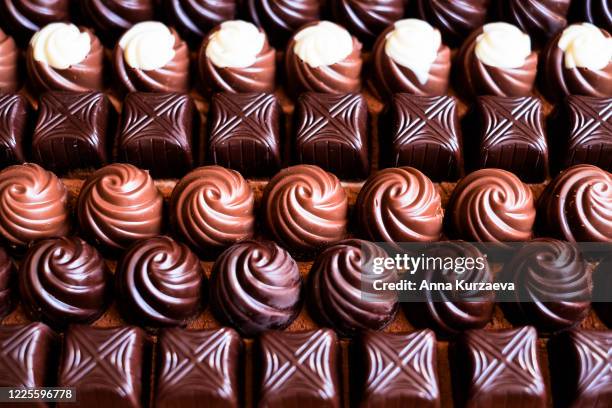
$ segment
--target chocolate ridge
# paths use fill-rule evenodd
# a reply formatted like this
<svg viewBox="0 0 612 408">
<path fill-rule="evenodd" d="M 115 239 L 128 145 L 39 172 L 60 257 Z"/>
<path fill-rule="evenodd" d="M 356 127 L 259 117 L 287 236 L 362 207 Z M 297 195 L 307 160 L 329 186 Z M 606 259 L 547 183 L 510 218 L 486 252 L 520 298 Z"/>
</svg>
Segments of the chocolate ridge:
<svg viewBox="0 0 612 408">
<path fill-rule="evenodd" d="M 237 0 L 161 0 L 168 20 L 177 30 L 184 39 L 189 42 L 192 47 L 197 47 L 209 31 L 219 24 L 225 21 L 234 19 L 236 14 L 237 4 Z"/>
<path fill-rule="evenodd" d="M 254 23 L 268 32 L 270 36 L 270 40 L 276 46 L 281 46 L 285 45 L 293 33 L 306 24 L 310 23 L 319 19 L 322 6 L 320 0 L 247 0 L 247 5 L 250 18 Z"/>
<path fill-rule="evenodd" d="M 13 92 L 18 90 L 20 86 L 19 61 L 20 53 L 13 38 L 0 29 L 0 92 L 5 93 Z"/>
</svg>

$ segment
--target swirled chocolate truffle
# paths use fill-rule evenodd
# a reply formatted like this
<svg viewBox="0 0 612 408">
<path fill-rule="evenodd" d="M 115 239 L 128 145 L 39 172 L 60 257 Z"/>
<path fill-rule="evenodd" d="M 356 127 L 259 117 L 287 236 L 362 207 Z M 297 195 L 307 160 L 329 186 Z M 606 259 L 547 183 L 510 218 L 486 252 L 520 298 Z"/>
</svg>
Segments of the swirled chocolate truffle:
<svg viewBox="0 0 612 408">
<path fill-rule="evenodd" d="M 446 208 L 445 220 L 452 236 L 470 241 L 483 242 L 512 242 L 525 241 L 531 239 L 536 215 L 533 193 L 527 185 L 523 184 L 517 176 L 505 170 L 489 168 L 476 171 L 461 179 L 453 191 Z"/>
<path fill-rule="evenodd" d="M 276 241 L 289 248 L 299 252 L 309 252 L 317 248 L 322 247 L 343 239 L 346 233 L 347 221 L 348 201 L 346 193 L 336 176 L 323 170 L 319 167 L 311 165 L 296 165 L 282 170 L 274 176 L 268 184 L 264 193 L 262 206 L 264 213 L 265 225 Z"/>
<path fill-rule="evenodd" d="M 530 36 L 537 44 L 542 44 L 555 34 L 564 28 L 567 24 L 567 16 L 570 4 L 570 0 L 496 0 L 496 8 L 497 15 L 501 20 L 506 21 L 517 26 L 530 35 Z"/>
<path fill-rule="evenodd" d="M 457 86 L 462 93 L 469 97 L 480 95 L 513 96 L 527 96 L 531 94 L 536 77 L 538 56 L 532 51 L 530 37 L 515 26 L 508 23 L 499 22 L 487 24 L 475 31 L 467 38 L 458 52 L 456 68 Z"/>
<path fill-rule="evenodd" d="M 372 0 L 368 1 L 356 0 L 331 0 L 330 6 L 335 21 L 345 27 L 361 41 L 366 44 L 372 44 L 381 32 L 396 21 L 401 19 L 404 15 L 405 7 L 404 0 Z"/>
<path fill-rule="evenodd" d="M 451 50 L 441 42 L 441 36 L 439 31 L 424 21 L 415 19 L 405 19 L 396 22 L 381 34 L 373 48 L 372 65 L 372 81 L 375 89 L 380 96 L 389 97 L 396 93 L 407 93 L 422 96 L 432 96 L 445 95 L 448 90 L 448 85 L 451 66 Z"/>
<path fill-rule="evenodd" d="M 162 228 L 163 197 L 156 187 L 149 173 L 131 165 L 118 163 L 106 166 L 93 173 L 85 182 L 81 189 L 77 204 L 77 215 L 81 231 L 94 243 L 110 250 L 122 250 L 135 241 L 152 237 L 159 235 Z"/>
<path fill-rule="evenodd" d="M 419 282 L 424 281 L 436 285 L 449 284 L 455 289 L 451 290 L 418 290 L 415 294 L 417 298 L 405 303 L 405 313 L 412 324 L 418 327 L 425 327 L 433 329 L 441 336 L 450 336 L 466 330 L 482 328 L 492 319 L 495 303 L 495 293 L 491 290 L 482 290 L 477 287 L 482 283 L 486 284 L 494 281 L 486 257 L 474 245 L 461 241 L 449 241 L 432 244 L 424 253 L 429 259 L 443 259 L 443 264 L 429 263 L 417 270 L 411 281 Z M 456 284 L 462 282 L 461 287 Z"/>
<path fill-rule="evenodd" d="M 136 242 L 122 257 L 116 271 L 116 286 L 120 309 L 124 317 L 136 324 L 153 327 L 183 325 L 196 316 L 202 305 L 203 286 L 205 277 L 198 257 L 184 244 L 178 242 L 167 236 L 159 236 Z"/>
<path fill-rule="evenodd" d="M 321 325 L 333 328 L 342 336 L 349 337 L 366 330 L 380 330 L 387 326 L 394 318 L 398 307 L 397 292 L 374 290 L 374 281 L 379 281 L 379 285 L 397 281 L 396 270 L 386 270 L 379 275 L 368 269 L 374 258 L 384 258 L 388 256 L 384 250 L 371 242 L 353 239 L 340 242 L 326 249 L 318 255 L 309 273 L 307 297 L 309 310 L 314 319 Z"/>
<path fill-rule="evenodd" d="M 63 327 L 69 324 L 83 324 L 92 322 L 102 315 L 110 301 L 111 276 L 103 258 L 94 247 L 77 237 L 62 237 L 43 240 L 38 242 L 29 248 L 20 269 L 19 278 L 19 289 L 23 307 L 27 315 L 34 320 L 42 320 L 55 327 Z"/>
<path fill-rule="evenodd" d="M 441 31 L 444 42 L 453 46 L 458 45 L 475 29 L 483 25 L 486 19 L 490 0 L 414 0 L 415 13 L 419 18 L 427 21 L 432 25 Z"/>
<path fill-rule="evenodd" d="M 361 88 L 361 77 L 362 62 L 361 52 L 362 44 L 344 28 L 334 23 L 327 21 L 319 21 L 305 26 L 294 35 L 288 44 L 285 56 L 285 67 L 289 92 L 294 96 L 306 91 L 326 93 L 344 93 L 359 92 Z"/>
<path fill-rule="evenodd" d="M 253 336 L 270 329 L 284 329 L 296 318 L 300 311 L 302 282 L 297 265 L 289 253 L 271 241 L 254 241 L 250 240 L 235 244 L 222 253 L 214 264 L 211 276 L 211 308 L 217 319 L 232 326 L 246 336 Z"/>
<path fill-rule="evenodd" d="M 543 238 L 526 243 L 516 251 L 511 260 L 505 263 L 500 276 L 501 281 L 514 283 L 515 290 L 508 294 L 513 298 L 501 303 L 507 316 L 518 324 L 531 324 L 544 332 L 553 332 L 576 325 L 586 317 L 590 309 L 591 291 L 591 279 L 587 264 L 576 246 L 563 241 Z"/>
<path fill-rule="evenodd" d="M 14 264 L 4 249 L 0 247 L 0 319 L 9 314 L 14 305 L 14 281 L 16 277 Z"/>
<path fill-rule="evenodd" d="M 236 93 L 267 92 L 273 92 L 275 85 L 275 66 L 276 52 L 269 44 L 265 32 L 251 23 L 239 20 L 224 22 L 210 32 L 202 44 L 198 58 L 200 80 L 206 92 L 232 92 Z"/>
<path fill-rule="evenodd" d="M 21 47 L 25 47 L 28 43 L 32 35 L 42 27 L 52 22 L 65 21 L 69 20 L 70 14 L 70 0 L 4 0 L 0 2 L 0 21 L 2 21 L 2 29 L 12 36 Z"/>
<path fill-rule="evenodd" d="M 188 92 L 190 83 L 189 66 L 189 50 L 186 43 L 181 39 L 176 31 L 159 22 L 153 21 L 146 21 L 135 25 L 123 34 L 113 52 L 113 65 L 119 88 L 126 92 Z"/>
<path fill-rule="evenodd" d="M 154 12 L 155 0 L 79 0 L 79 10 L 82 18 L 87 25 L 93 27 L 98 35 L 101 37 L 107 46 L 113 46 L 121 34 L 137 23 L 150 20 L 154 18 Z"/>
<path fill-rule="evenodd" d="M 410 167 L 384 169 L 369 178 L 360 191 L 356 205 L 359 223 L 364 235 L 369 239 L 376 242 L 400 243 L 405 242 L 427 242 L 439 240 L 442 231 L 443 215 L 440 195 L 431 180 L 418 170 Z"/>
<path fill-rule="evenodd" d="M 290 38 L 292 34 L 304 25 L 318 20 L 322 10 L 321 0 L 247 0 L 247 5 L 250 18 L 256 25 L 266 30 L 275 46 L 284 46 Z"/>
<path fill-rule="evenodd" d="M 538 205 L 538 225 L 540 230 L 550 236 L 572 242 L 612 242 L 612 175 L 597 167 L 590 165 L 576 165 L 565 170 L 549 183 L 540 197 Z"/>
<path fill-rule="evenodd" d="M 46 26 L 32 36 L 26 55 L 26 66 L 30 83 L 36 91 L 43 92 L 48 90 L 82 92 L 104 89 L 103 67 L 104 63 L 104 51 L 100 42 L 90 29 L 81 28 L 69 23 L 57 22 Z"/>
<path fill-rule="evenodd" d="M 13 92 L 19 89 L 20 85 L 19 62 L 19 50 L 13 38 L 0 29 L 0 92 L 5 93 Z"/>
<path fill-rule="evenodd" d="M 581 95 L 597 97 L 608 97 L 612 95 L 612 38 L 608 32 L 589 23 L 572 24 L 553 38 L 541 55 L 540 80 L 542 90 L 546 97 L 552 100 L 559 100 L 568 95 Z"/>
<path fill-rule="evenodd" d="M 224 248 L 232 244 L 253 237 L 255 225 L 254 206 L 254 194 L 246 180 L 236 171 L 217 166 L 199 167 L 185 176 L 174 188 L 170 201 L 170 220 L 176 234 L 195 250 L 203 251 Z"/>
<path fill-rule="evenodd" d="M 27 163 L 28 164 L 10 166 L 0 172 L 0 227 L 0 238 L 11 246 L 22 247 L 33 241 L 45 238 L 63 236 L 70 232 L 70 214 L 68 202 L 68 191 L 56 175 L 35 164 Z"/>
<path fill-rule="evenodd" d="M 225 21 L 231 20 L 236 16 L 237 0 L 161 0 L 164 7 L 164 11 L 167 19 L 171 26 L 175 27 L 183 39 L 184 39 L 193 47 L 199 46 L 205 35 L 213 28 Z"/>
</svg>

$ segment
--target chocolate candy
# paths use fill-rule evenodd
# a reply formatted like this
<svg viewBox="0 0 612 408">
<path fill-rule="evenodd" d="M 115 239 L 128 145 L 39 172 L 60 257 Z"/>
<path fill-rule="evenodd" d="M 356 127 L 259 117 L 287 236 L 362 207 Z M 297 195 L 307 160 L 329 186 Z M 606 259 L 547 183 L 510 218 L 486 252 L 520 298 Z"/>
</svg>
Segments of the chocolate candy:
<svg viewBox="0 0 612 408">
<path fill-rule="evenodd" d="M 23 388 L 29 388 L 50 386 L 53 376 L 51 367 L 56 367 L 53 356 L 56 352 L 58 337 L 49 327 L 42 323 L 37 322 L 24 325 L 0 326 L 0 387 Z"/>
<path fill-rule="evenodd" d="M 539 228 L 544 234 L 572 242 L 612 242 L 612 175 L 597 167 L 590 165 L 576 165 L 565 170 L 549 183 L 539 199 L 538 208 Z"/>
<path fill-rule="evenodd" d="M 608 32 L 612 31 L 612 13 L 608 0 L 588 0 L 584 1 L 573 1 L 569 12 L 573 14 L 575 21 L 587 21 L 608 31 Z"/>
<path fill-rule="evenodd" d="M 24 139 L 25 139 L 28 119 L 29 107 L 26 98 L 18 94 L 6 93 L 0 95 L 0 168 L 24 162 L 25 158 Z"/>
<path fill-rule="evenodd" d="M 456 352 L 456 376 L 458 383 L 457 389 L 461 399 L 466 401 L 466 406 L 509 406 L 522 405 L 537 408 L 545 408 L 547 398 L 545 386 L 537 356 L 537 334 L 535 328 L 528 326 L 515 329 L 497 330 L 493 331 L 475 330 L 466 332 L 457 345 Z"/>
<path fill-rule="evenodd" d="M 374 281 L 379 281 L 380 285 L 398 280 L 394 270 L 386 270 L 379 274 L 374 273 L 369 267 L 375 258 L 384 258 L 388 255 L 383 249 L 367 241 L 352 239 L 340 242 L 327 248 L 317 256 L 309 274 L 307 299 L 310 312 L 314 319 L 323 326 L 333 328 L 342 336 L 349 337 L 366 330 L 380 330 L 387 326 L 394 318 L 398 307 L 396 292 L 374 290 Z"/>
<path fill-rule="evenodd" d="M 274 92 L 275 86 L 276 60 L 276 52 L 268 43 L 268 39 L 263 29 L 244 21 L 237 20 L 224 22 L 211 31 L 203 42 L 199 52 L 198 61 L 200 80 L 206 93 L 225 92 L 245 93 L 252 92 Z"/>
<path fill-rule="evenodd" d="M 270 35 L 271 40 L 277 46 L 284 46 L 287 42 L 293 33 L 306 24 L 318 20 L 322 7 L 320 0 L 247 0 L 247 5 L 250 18 L 257 25 L 264 28 Z"/>
<path fill-rule="evenodd" d="M 117 85 L 122 92 L 188 92 L 190 80 L 189 69 L 189 50 L 186 43 L 179 36 L 175 30 L 155 21 L 146 21 L 135 25 L 123 34 L 113 51 L 112 63 L 114 68 Z"/>
<path fill-rule="evenodd" d="M 198 168 L 181 179 L 174 189 L 170 201 L 170 221 L 176 234 L 196 251 L 205 251 L 214 252 L 235 243 L 253 237 L 255 230 L 254 194 L 246 180 L 237 172 L 218 166 L 208 166 Z"/>
<path fill-rule="evenodd" d="M 513 255 L 512 259 L 504 263 L 504 269 L 499 277 L 502 281 L 514 283 L 515 291 L 507 294 L 511 298 L 502 303 L 507 317 L 517 322 L 528 322 L 543 332 L 553 332 L 576 325 L 586 317 L 590 309 L 591 289 L 591 281 L 586 263 L 577 247 L 563 241 L 543 238 L 526 243 Z"/>
<path fill-rule="evenodd" d="M 180 406 L 196 406 L 204 401 L 213 406 L 238 407 L 241 400 L 240 376 L 243 372 L 240 363 L 242 347 L 242 341 L 234 330 L 227 328 L 222 328 L 214 330 L 187 330 L 172 328 L 163 330 L 159 336 L 157 352 L 157 377 L 155 389 L 155 408 L 168 408 Z"/>
<path fill-rule="evenodd" d="M 38 117 L 32 139 L 32 155 L 34 160 L 49 169 L 62 173 L 72 169 L 97 168 L 107 163 L 107 131 L 111 132 L 108 125 L 113 111 L 107 98 L 100 92 L 83 93 L 71 92 L 56 92 L 52 91 L 42 95 L 39 105 Z"/>
<path fill-rule="evenodd" d="M 457 79 L 456 84 L 458 90 L 467 97 L 478 95 L 519 96 L 527 96 L 531 94 L 536 77 L 538 56 L 531 48 L 531 42 L 529 36 L 514 25 L 499 22 L 487 24 L 472 33 L 464 42 L 457 55 L 456 75 Z"/>
<path fill-rule="evenodd" d="M 104 89 L 104 49 L 100 42 L 93 32 L 86 28 L 80 28 L 70 23 L 53 23 L 45 26 L 33 36 L 26 53 L 26 64 L 29 83 L 35 91 L 40 92 L 51 90 L 81 92 Z"/>
<path fill-rule="evenodd" d="M 312 164 L 317 165 L 341 178 L 361 178 L 366 177 L 369 171 L 368 150 L 368 116 L 366 100 L 359 94 L 351 94 L 341 95 L 314 93 L 304 93 L 298 99 L 296 111 L 297 125 L 296 139 L 294 145 L 296 158 L 299 163 Z"/>
<path fill-rule="evenodd" d="M 381 162 L 393 167 L 410 166 L 419 170 L 435 181 L 456 180 L 463 172 L 463 160 L 460 147 L 460 129 L 457 111 L 457 101 L 453 96 L 430 97 L 423 97 L 400 93 L 393 96 L 388 116 L 381 119 L 381 132 L 389 134 L 388 141 L 381 140 Z"/>
<path fill-rule="evenodd" d="M 68 235 L 70 228 L 70 215 L 68 205 L 68 193 L 65 187 L 56 175 L 35 164 L 14 165 L 0 171 L 0 207 L 2 211 L 2 217 L 0 217 L 0 237 L 9 245 L 15 247 L 24 247 L 31 242 L 44 238 Z"/>
<path fill-rule="evenodd" d="M 526 182 L 542 182 L 548 174 L 548 147 L 543 127 L 542 105 L 539 99 L 532 97 L 508 97 L 486 96 L 478 98 L 476 110 L 473 115 L 469 133 L 479 138 L 478 148 L 466 153 L 471 159 L 472 165 L 478 168 L 499 168 L 512 172 Z"/>
<path fill-rule="evenodd" d="M 137 92 L 128 94 L 123 104 L 121 127 L 116 143 L 116 148 L 118 161 L 130 163 L 140 168 L 149 170 L 153 177 L 180 177 L 192 168 L 195 161 L 194 157 L 197 151 L 193 141 L 197 141 L 199 115 L 192 100 L 188 95 L 173 93 L 146 93 Z"/>
<path fill-rule="evenodd" d="M 442 32 L 444 42 L 455 46 L 460 44 L 472 31 L 484 24 L 486 18 L 490 0 L 416 0 L 414 6 L 416 15 L 420 18 L 427 21 Z"/>
<path fill-rule="evenodd" d="M 567 16 L 570 5 L 570 0 L 496 0 L 495 4 L 497 17 L 504 21 L 514 24 L 530 35 L 530 36 L 536 43 L 541 44 L 547 41 L 548 39 L 561 30 L 567 25 Z"/>
<path fill-rule="evenodd" d="M 19 60 L 20 55 L 19 50 L 13 38 L 0 29 L 0 92 L 5 93 L 18 91 L 20 85 Z"/>
<path fill-rule="evenodd" d="M 10 313 L 14 305 L 14 281 L 16 277 L 15 266 L 5 250 L 0 246 L 0 318 L 2 318 Z"/>
<path fill-rule="evenodd" d="M 344 93 L 359 92 L 361 88 L 361 71 L 363 62 L 361 55 L 362 44 L 344 28 L 328 21 L 319 21 L 304 26 L 292 37 L 287 46 L 285 57 L 285 64 L 288 90 L 294 97 L 305 91 L 328 93 Z"/>
<path fill-rule="evenodd" d="M 555 101 L 560 100 L 569 95 L 581 95 L 597 97 L 609 97 L 612 93 L 612 49 L 609 45 L 610 41 L 610 33 L 589 23 L 571 24 L 555 36 L 541 53 L 540 78 L 540 86 L 543 93 L 550 99 Z"/>
<path fill-rule="evenodd" d="M 600 319 L 609 327 L 612 327 L 612 300 L 610 297 L 610 293 L 612 293 L 612 274 L 609 273 L 612 267 L 612 257 L 606 256 L 599 264 L 593 273 L 592 277 L 593 281 L 593 301 L 592 305 Z"/>
<path fill-rule="evenodd" d="M 372 44 L 378 35 L 390 25 L 404 16 L 404 0 L 376 0 L 364 2 L 359 0 L 331 0 L 330 7 L 335 21 L 345 27 L 361 41 L 367 44 Z"/>
<path fill-rule="evenodd" d="M 493 279 L 488 262 L 478 248 L 469 243 L 461 241 L 449 241 L 434 244 L 425 250 L 426 256 L 435 259 L 454 260 L 453 266 L 463 262 L 463 266 L 455 267 L 429 265 L 419 268 L 411 280 L 417 282 L 425 281 L 431 284 L 442 285 L 451 284 L 455 289 L 451 291 L 441 290 L 418 290 L 415 294 L 417 298 L 408 298 L 409 302 L 404 303 L 404 310 L 411 323 L 417 327 L 430 328 L 436 331 L 440 336 L 453 336 L 465 330 L 482 328 L 492 319 L 495 303 L 495 294 L 492 290 L 462 289 L 456 286 L 458 282 L 464 281 L 466 286 L 470 284 L 477 285 L 491 283 Z M 464 260 L 472 259 L 471 264 Z"/>
<path fill-rule="evenodd" d="M 168 21 L 193 48 L 199 46 L 203 38 L 212 28 L 225 21 L 233 19 L 236 14 L 237 4 L 237 0 L 161 0 L 165 17 Z"/>
<path fill-rule="evenodd" d="M 2 27 L 7 33 L 13 37 L 20 47 L 25 47 L 30 40 L 31 36 L 42 27 L 50 23 L 69 20 L 70 14 L 70 0 L 9 0 L 0 3 L 0 19 L 2 22 Z"/>
<path fill-rule="evenodd" d="M 73 407 L 78 408 L 95 406 L 96 405 L 137 408 L 142 406 L 142 381 L 148 378 L 147 373 L 143 372 L 143 363 L 148 356 L 146 338 L 144 332 L 139 328 L 128 326 L 113 328 L 98 328 L 86 326 L 71 326 L 65 334 L 61 361 L 59 370 L 58 387 L 74 387 L 77 397 L 77 402 L 60 403 L 56 405 L 61 408 Z"/>
<path fill-rule="evenodd" d="M 232 326 L 246 336 L 252 336 L 269 329 L 284 329 L 296 318 L 300 310 L 302 282 L 297 264 L 287 252 L 271 241 L 246 241 L 234 245 L 223 252 L 215 262 L 211 275 L 211 308 L 217 319 Z"/>
<path fill-rule="evenodd" d="M 281 108 L 274 95 L 270 94 L 240 94 L 220 93 L 213 96 L 209 114 L 209 128 L 207 148 L 209 161 L 224 167 L 235 169 L 245 176 L 264 176 L 274 174 L 279 168 L 281 163 L 280 120 Z"/>
<path fill-rule="evenodd" d="M 102 168 L 93 173 L 85 182 L 81 189 L 77 204 L 77 215 L 81 231 L 97 246 L 113 251 L 122 250 L 135 241 L 156 236 L 160 233 L 162 226 L 163 197 L 156 187 L 150 175 L 145 171 L 128 164 L 113 164 Z"/>
<path fill-rule="evenodd" d="M 499 169 L 484 169 L 473 172 L 459 181 L 448 202 L 445 218 L 451 236 L 471 241 L 484 242 L 506 242 L 528 241 L 532 236 L 536 213 L 535 205 L 532 191 L 513 174 L 507 171 Z"/>
<path fill-rule="evenodd" d="M 267 332 L 261 336 L 257 344 L 258 375 L 260 379 L 259 398 L 259 406 L 264 407 L 287 406 L 315 406 L 323 408 L 340 408 L 340 385 L 338 377 L 338 342 L 334 333 L 330 330 L 317 330 L 300 332 Z"/>
<path fill-rule="evenodd" d="M 130 247 L 118 265 L 115 277 L 120 308 L 124 317 L 136 324 L 155 327 L 162 326 L 183 325 L 196 316 L 201 308 L 204 277 L 198 257 L 185 245 L 165 236 L 160 236 L 140 241 Z"/>
<path fill-rule="evenodd" d="M 275 240 L 284 246 L 297 252 L 309 252 L 338 241 L 344 238 L 347 226 L 348 198 L 337 177 L 316 166 L 308 165 L 299 165 L 284 169 L 275 175 L 267 185 L 264 194 L 262 205 L 266 227 Z"/>
<path fill-rule="evenodd" d="M 369 332 L 365 333 L 355 349 L 355 368 L 361 373 L 354 376 L 359 377 L 358 385 L 362 391 L 361 406 L 375 408 L 393 406 L 440 407 L 440 388 L 438 382 L 436 348 L 436 341 L 434 333 L 430 329 L 408 333 L 385 333 Z"/>
</svg>

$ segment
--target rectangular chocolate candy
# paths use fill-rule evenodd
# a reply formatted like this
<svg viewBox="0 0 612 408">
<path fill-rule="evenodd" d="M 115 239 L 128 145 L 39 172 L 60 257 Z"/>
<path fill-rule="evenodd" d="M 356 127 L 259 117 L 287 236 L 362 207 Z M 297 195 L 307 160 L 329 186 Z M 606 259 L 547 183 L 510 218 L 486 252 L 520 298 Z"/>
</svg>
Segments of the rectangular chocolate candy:
<svg viewBox="0 0 612 408">
<path fill-rule="evenodd" d="M 21 163 L 25 161 L 24 137 L 26 137 L 27 121 L 29 110 L 29 106 L 27 100 L 19 94 L 7 93 L 5 94 L 0 94 L 0 169 L 15 164 Z"/>
</svg>

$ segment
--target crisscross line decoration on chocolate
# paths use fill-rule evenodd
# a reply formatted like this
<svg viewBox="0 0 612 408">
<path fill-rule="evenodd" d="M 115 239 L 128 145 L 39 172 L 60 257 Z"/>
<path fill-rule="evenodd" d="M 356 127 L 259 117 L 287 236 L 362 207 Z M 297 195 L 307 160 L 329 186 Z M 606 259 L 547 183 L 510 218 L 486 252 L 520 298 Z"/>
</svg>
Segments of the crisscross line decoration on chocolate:
<svg viewBox="0 0 612 408">
<path fill-rule="evenodd" d="M 434 137 L 438 142 L 444 145 L 452 144 L 447 149 L 453 151 L 458 150 L 458 140 L 456 137 L 450 138 L 443 138 L 439 136 L 448 133 L 449 129 L 452 130 L 454 136 L 455 128 L 453 121 L 453 116 L 456 106 L 455 102 L 452 98 L 446 97 L 438 97 L 420 98 L 426 103 L 418 104 L 418 108 L 415 108 L 416 103 L 412 102 L 409 98 L 399 94 L 397 98 L 404 100 L 404 104 L 409 112 L 414 116 L 414 119 L 407 115 L 403 111 L 399 111 L 399 130 L 395 138 L 394 142 L 400 144 L 406 144 L 420 139 L 414 137 L 428 126 L 435 131 L 425 133 L 428 137 L 425 141 L 430 141 L 430 137 Z M 439 125 L 443 122 L 444 126 Z"/>
<path fill-rule="evenodd" d="M 608 341 L 608 345 L 602 343 L 607 340 L 602 337 L 601 341 L 597 338 L 598 334 L 575 331 L 571 333 L 574 339 L 578 353 L 585 358 L 586 364 L 581 365 L 581 371 L 579 374 L 578 389 L 580 394 L 585 393 L 597 388 L 609 386 L 610 381 L 609 377 L 612 372 L 612 360 L 610 356 L 612 352 L 612 342 Z"/>
<path fill-rule="evenodd" d="M 575 146 L 581 146 L 591 144 L 597 140 L 601 140 L 610 141 L 612 133 L 612 98 L 604 98 L 606 99 L 573 96 L 568 99 L 568 103 L 576 107 L 574 110 L 576 120 L 573 127 L 570 150 Z M 592 104 L 583 102 L 585 99 L 589 100 Z M 589 112 L 589 116 L 584 114 Z"/>
<path fill-rule="evenodd" d="M 9 377 L 13 377 L 19 381 L 23 387 L 35 387 L 40 384 L 35 384 L 30 372 L 32 369 L 33 360 L 28 357 L 32 355 L 31 351 L 40 335 L 40 334 L 33 325 L 28 325 L 17 332 L 9 338 L 0 343 L 0 362 L 4 362 L 2 366 L 11 371 L 12 376 L 8 375 Z M 5 376 L 1 372 L 0 377 Z"/>
<path fill-rule="evenodd" d="M 485 132 L 485 139 L 482 144 L 489 145 L 493 145 L 504 142 L 511 135 L 520 137 L 526 143 L 533 146 L 540 151 L 544 151 L 546 147 L 544 138 L 531 138 L 527 136 L 535 132 L 539 135 L 544 135 L 539 120 L 541 109 L 540 101 L 536 98 L 529 97 L 525 97 L 503 103 L 501 103 L 496 98 L 489 98 L 490 105 L 497 107 L 496 111 L 488 109 L 488 105 L 484 104 L 485 113 L 490 119 L 490 126 Z M 517 139 L 511 138 L 510 142 L 515 143 Z M 519 131 L 509 132 L 514 127 Z"/>
</svg>

